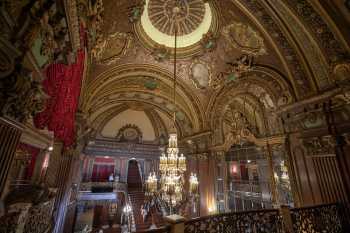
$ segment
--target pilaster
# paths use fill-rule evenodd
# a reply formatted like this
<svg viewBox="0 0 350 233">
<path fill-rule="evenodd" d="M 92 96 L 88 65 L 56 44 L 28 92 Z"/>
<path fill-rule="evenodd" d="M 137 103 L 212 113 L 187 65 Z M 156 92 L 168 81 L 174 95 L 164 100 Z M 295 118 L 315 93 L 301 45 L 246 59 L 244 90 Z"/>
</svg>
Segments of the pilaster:
<svg viewBox="0 0 350 233">
<path fill-rule="evenodd" d="M 20 139 L 23 128 L 17 123 L 9 119 L 0 117 L 0 168 L 1 166 L 0 173 L 0 198 L 3 194 L 3 193 L 8 175 L 16 150 L 18 144 Z"/>
</svg>

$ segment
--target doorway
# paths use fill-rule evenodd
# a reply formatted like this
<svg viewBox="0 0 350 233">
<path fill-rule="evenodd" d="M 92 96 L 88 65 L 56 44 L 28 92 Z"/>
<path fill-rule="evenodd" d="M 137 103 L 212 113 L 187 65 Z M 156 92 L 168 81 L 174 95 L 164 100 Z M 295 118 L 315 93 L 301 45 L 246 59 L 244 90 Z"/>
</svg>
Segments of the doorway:
<svg viewBox="0 0 350 233">
<path fill-rule="evenodd" d="M 139 165 L 137 160 L 131 159 L 133 160 L 129 160 L 128 165 L 127 180 L 128 190 L 129 192 L 138 191 L 142 191 L 142 180 L 140 172 Z"/>
</svg>

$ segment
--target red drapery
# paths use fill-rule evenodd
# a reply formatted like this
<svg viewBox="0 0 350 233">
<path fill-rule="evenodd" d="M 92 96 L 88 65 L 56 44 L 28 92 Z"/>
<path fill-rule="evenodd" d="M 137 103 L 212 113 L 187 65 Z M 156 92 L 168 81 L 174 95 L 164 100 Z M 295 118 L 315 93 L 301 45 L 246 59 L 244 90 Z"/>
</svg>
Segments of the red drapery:
<svg viewBox="0 0 350 233">
<path fill-rule="evenodd" d="M 31 159 L 28 166 L 27 167 L 26 176 L 25 178 L 29 180 L 32 177 L 35 166 L 36 160 L 38 155 L 40 151 L 40 149 L 27 144 L 21 143 L 18 146 L 19 149 L 26 152 L 27 153 L 31 155 Z"/>
<path fill-rule="evenodd" d="M 44 90 L 51 97 L 47 102 L 45 110 L 35 116 L 34 121 L 36 127 L 43 128 L 46 126 L 50 130 L 54 132 L 55 137 L 63 141 L 65 147 L 71 146 L 74 142 L 75 136 L 75 115 L 77 110 L 84 67 L 85 52 L 81 49 L 77 54 L 76 62 L 70 65 L 60 64 L 52 64 L 47 67 L 46 72 L 46 78 L 43 82 Z"/>
<path fill-rule="evenodd" d="M 114 165 L 102 164 L 96 164 L 93 166 L 92 177 L 92 181 L 99 182 L 104 182 L 108 181 L 109 175 L 112 174 L 113 174 L 114 177 Z"/>
</svg>

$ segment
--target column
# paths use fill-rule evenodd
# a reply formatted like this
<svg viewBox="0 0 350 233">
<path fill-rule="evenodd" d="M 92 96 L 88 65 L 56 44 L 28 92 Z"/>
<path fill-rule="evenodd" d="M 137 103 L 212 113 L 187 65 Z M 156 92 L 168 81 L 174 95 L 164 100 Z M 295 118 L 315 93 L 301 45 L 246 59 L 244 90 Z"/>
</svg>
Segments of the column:
<svg viewBox="0 0 350 233">
<path fill-rule="evenodd" d="M 15 153 L 23 128 L 15 122 L 11 120 L 0 117 L 0 173 L 0 197 L 2 197 L 8 175 Z"/>
<path fill-rule="evenodd" d="M 71 190 L 72 170 L 74 170 L 72 165 L 73 163 L 74 150 L 70 149 L 66 149 L 61 155 L 59 163 L 59 167 L 57 171 L 57 177 L 59 177 L 57 180 L 57 192 L 55 204 L 55 227 L 52 233 L 59 233 L 63 231 L 64 222 L 67 208 L 69 202 Z"/>
<path fill-rule="evenodd" d="M 277 188 L 275 179 L 274 174 L 273 158 L 271 145 L 267 142 L 266 149 L 266 155 L 268 168 L 270 185 L 271 193 L 271 199 L 274 207 L 279 204 L 278 203 Z M 267 138 L 266 140 L 268 140 Z"/>
</svg>

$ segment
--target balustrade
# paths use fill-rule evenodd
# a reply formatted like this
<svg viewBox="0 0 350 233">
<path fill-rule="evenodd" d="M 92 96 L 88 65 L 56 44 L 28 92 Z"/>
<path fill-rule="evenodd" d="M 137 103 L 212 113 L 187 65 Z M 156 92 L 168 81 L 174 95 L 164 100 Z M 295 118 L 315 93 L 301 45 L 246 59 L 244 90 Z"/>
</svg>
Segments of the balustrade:
<svg viewBox="0 0 350 233">
<path fill-rule="evenodd" d="M 53 225 L 52 212 L 53 210 L 54 198 L 47 201 L 38 203 L 34 205 L 21 203 L 12 208 L 11 211 L 0 218 L 0 232 L 3 233 L 45 233 L 50 231 Z"/>
<path fill-rule="evenodd" d="M 300 208 L 294 208 L 282 207 L 280 210 L 276 209 L 270 209 L 250 211 L 225 213 L 197 218 L 185 221 L 184 219 L 174 222 L 168 221 L 171 225 L 171 233 L 256 233 L 347 233 L 349 229 L 348 230 L 349 219 L 344 218 L 343 212 L 341 206 L 338 204 L 327 204 L 329 205 L 324 205 Z"/>
<path fill-rule="evenodd" d="M 340 206 L 335 204 L 329 204 L 327 205 L 322 205 L 309 207 L 297 208 L 291 209 L 290 211 L 292 222 L 293 232 L 298 233 L 311 232 L 309 233 L 318 232 L 322 233 L 324 232 L 331 233 L 335 233 L 348 232 L 343 229 L 343 225 L 346 224 L 343 218 L 343 214 L 341 212 Z"/>
<path fill-rule="evenodd" d="M 92 191 L 92 189 L 96 188 L 101 189 L 106 188 L 110 188 L 114 191 L 112 192 L 125 192 L 127 191 L 127 187 L 125 183 L 115 182 L 84 182 L 80 184 L 80 191 Z"/>
<path fill-rule="evenodd" d="M 280 216 L 278 210 L 260 210 L 256 211 L 237 212 L 221 214 L 190 220 L 185 223 L 185 233 L 229 233 L 234 232 L 241 233 L 252 232 L 266 233 L 277 233 L 282 232 L 282 224 Z"/>
</svg>

